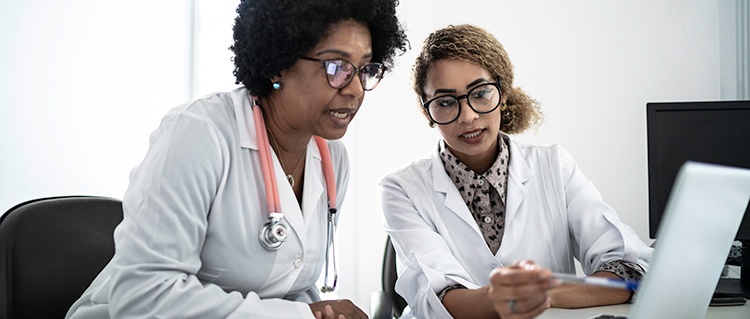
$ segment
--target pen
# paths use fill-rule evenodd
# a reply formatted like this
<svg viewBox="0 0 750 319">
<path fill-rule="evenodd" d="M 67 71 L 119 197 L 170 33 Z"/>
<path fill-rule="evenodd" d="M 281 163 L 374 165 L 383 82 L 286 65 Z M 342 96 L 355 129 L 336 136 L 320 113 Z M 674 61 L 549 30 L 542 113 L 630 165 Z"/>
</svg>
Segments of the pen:
<svg viewBox="0 0 750 319">
<path fill-rule="evenodd" d="M 553 279 L 561 280 L 563 282 L 567 282 L 585 284 L 595 285 L 608 287 L 625 289 L 634 291 L 638 289 L 639 281 L 629 280 L 615 279 L 596 277 L 577 277 L 576 275 L 560 273 L 553 273 L 552 276 Z"/>
</svg>

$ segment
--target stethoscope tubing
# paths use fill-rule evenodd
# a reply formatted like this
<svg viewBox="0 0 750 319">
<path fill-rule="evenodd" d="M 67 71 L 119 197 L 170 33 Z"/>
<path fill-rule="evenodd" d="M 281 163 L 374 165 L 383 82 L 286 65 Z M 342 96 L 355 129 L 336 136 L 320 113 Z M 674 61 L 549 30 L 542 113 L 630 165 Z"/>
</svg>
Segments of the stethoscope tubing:
<svg viewBox="0 0 750 319">
<path fill-rule="evenodd" d="M 278 187 L 272 162 L 272 157 L 270 153 L 270 145 L 265 123 L 259 104 L 257 97 L 253 96 L 253 111 L 256 128 L 264 128 L 262 129 L 257 129 L 256 133 L 259 144 L 258 147 L 261 159 L 261 166 L 266 187 L 266 194 L 268 206 L 268 217 L 273 222 L 278 222 L 283 216 L 280 209 L 280 200 L 278 191 Z"/>
<path fill-rule="evenodd" d="M 270 221 L 261 228 L 260 237 L 261 243 L 266 249 L 273 250 L 279 249 L 286 239 L 288 235 L 286 227 L 281 221 L 283 215 L 281 208 L 278 186 L 275 174 L 268 135 L 259 100 L 257 96 L 251 95 L 253 112 L 262 172 L 266 189 L 266 196 L 268 208 L 267 217 Z M 337 212 L 336 197 L 336 181 L 329 148 L 326 140 L 318 136 L 313 137 L 320 151 L 326 188 L 328 212 L 327 217 L 327 232 L 325 256 L 326 260 L 325 265 L 324 281 L 321 292 L 330 292 L 335 290 L 337 282 L 337 271 L 335 256 L 333 257 L 334 276 L 332 286 L 328 285 L 329 258 L 335 253 L 333 246 L 333 237 L 335 233 L 335 217 Z M 281 232 L 280 236 L 273 236 L 274 231 Z"/>
</svg>

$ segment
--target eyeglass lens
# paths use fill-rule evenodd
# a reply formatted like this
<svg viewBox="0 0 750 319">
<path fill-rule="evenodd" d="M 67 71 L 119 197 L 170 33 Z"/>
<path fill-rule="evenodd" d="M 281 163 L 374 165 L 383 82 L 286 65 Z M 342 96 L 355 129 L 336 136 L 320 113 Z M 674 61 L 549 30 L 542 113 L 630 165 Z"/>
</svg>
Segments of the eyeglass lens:
<svg viewBox="0 0 750 319">
<path fill-rule="evenodd" d="M 374 89 L 378 84 L 383 74 L 383 68 L 381 64 L 377 63 L 370 63 L 365 65 L 359 70 L 350 62 L 342 60 L 326 60 L 325 63 L 327 78 L 330 85 L 335 88 L 341 88 L 349 84 L 356 72 L 359 72 L 362 85 L 364 89 L 368 91 Z"/>
<path fill-rule="evenodd" d="M 501 96 L 497 83 L 486 83 L 479 86 L 472 88 L 466 95 L 457 97 L 449 95 L 441 96 L 435 98 L 425 103 L 430 116 L 432 120 L 440 124 L 447 124 L 453 122 L 458 118 L 461 108 L 459 100 L 465 97 L 468 101 L 470 108 L 476 112 L 481 114 L 490 112 L 497 108 L 500 104 Z"/>
</svg>

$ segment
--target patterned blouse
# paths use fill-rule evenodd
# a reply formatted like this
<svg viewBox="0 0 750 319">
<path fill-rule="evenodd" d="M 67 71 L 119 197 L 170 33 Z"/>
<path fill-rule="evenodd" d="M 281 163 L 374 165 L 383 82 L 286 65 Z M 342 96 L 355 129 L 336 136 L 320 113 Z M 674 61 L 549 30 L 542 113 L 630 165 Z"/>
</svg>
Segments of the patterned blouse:
<svg viewBox="0 0 750 319">
<path fill-rule="evenodd" d="M 498 142 L 499 153 L 494 163 L 486 172 L 479 174 L 470 169 L 453 154 L 444 142 L 440 143 L 440 156 L 448 175 L 458 189 L 462 198 L 471 212 L 484 237 L 485 241 L 492 253 L 496 254 L 502 242 L 505 222 L 505 212 L 510 153 L 508 137 L 501 133 Z M 618 260 L 602 264 L 597 271 L 607 271 L 615 274 L 623 279 L 634 280 L 640 280 L 644 274 L 644 269 L 635 263 Z"/>
</svg>

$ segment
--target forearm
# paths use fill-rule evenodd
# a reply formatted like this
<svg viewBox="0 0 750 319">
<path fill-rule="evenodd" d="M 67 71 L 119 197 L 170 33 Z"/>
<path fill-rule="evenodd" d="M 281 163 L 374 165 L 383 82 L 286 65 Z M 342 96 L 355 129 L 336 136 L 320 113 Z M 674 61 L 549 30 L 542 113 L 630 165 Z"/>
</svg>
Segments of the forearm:
<svg viewBox="0 0 750 319">
<path fill-rule="evenodd" d="M 492 319 L 499 318 L 488 295 L 489 285 L 478 289 L 454 289 L 447 292 L 443 298 L 443 304 L 450 314 L 456 319 L 469 318 L 481 318 Z"/>
<path fill-rule="evenodd" d="M 606 305 L 619 304 L 627 302 L 631 296 L 631 292 L 627 290 L 572 283 L 566 283 L 550 291 L 550 299 L 551 307 L 560 308 L 579 308 Z M 597 272 L 591 276 L 620 279 L 617 275 L 607 272 Z"/>
</svg>

